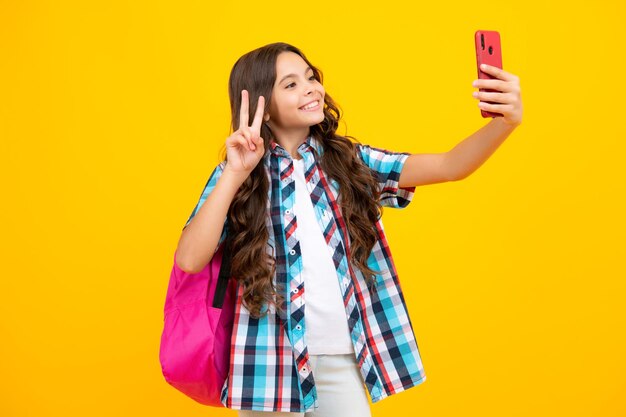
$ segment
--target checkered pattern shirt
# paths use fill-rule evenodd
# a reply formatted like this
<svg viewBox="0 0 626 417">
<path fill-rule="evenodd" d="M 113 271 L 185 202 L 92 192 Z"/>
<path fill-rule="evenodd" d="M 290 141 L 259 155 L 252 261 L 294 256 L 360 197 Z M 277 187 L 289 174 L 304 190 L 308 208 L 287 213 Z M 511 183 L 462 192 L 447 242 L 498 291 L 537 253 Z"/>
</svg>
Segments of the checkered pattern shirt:
<svg viewBox="0 0 626 417">
<path fill-rule="evenodd" d="M 297 237 L 297 215 L 294 211 L 295 183 L 292 156 L 278 143 L 271 141 L 263 160 L 269 183 L 266 224 L 269 232 L 267 251 L 276 257 L 276 272 L 273 279 L 288 291 L 284 313 L 265 303 L 263 310 L 270 313 L 256 320 L 242 304 L 243 286 L 239 285 L 231 344 L 230 373 L 221 391 L 221 401 L 226 408 L 281 412 L 306 412 L 318 407 L 318 396 L 307 348 L 305 322 L 306 291 L 302 273 L 301 247 Z M 368 259 L 369 267 L 382 273 L 375 276 L 377 291 L 370 292 L 359 269 L 348 263 L 349 235 L 338 205 L 338 183 L 324 174 L 318 161 L 324 150 L 321 142 L 311 135 L 296 149 L 304 159 L 306 183 L 317 219 L 336 269 L 355 355 L 363 381 L 373 403 L 422 383 L 426 378 L 416 340 L 381 219 L 376 222 L 377 240 Z M 416 187 L 399 188 L 398 182 L 403 165 L 410 154 L 390 151 L 356 143 L 355 150 L 359 159 L 373 171 L 382 191 L 380 200 L 383 207 L 405 208 L 412 199 Z M 196 205 L 185 225 L 193 218 L 214 188 L 227 162 L 223 160 L 212 172 Z M 226 218 L 218 246 L 226 239 Z"/>
</svg>

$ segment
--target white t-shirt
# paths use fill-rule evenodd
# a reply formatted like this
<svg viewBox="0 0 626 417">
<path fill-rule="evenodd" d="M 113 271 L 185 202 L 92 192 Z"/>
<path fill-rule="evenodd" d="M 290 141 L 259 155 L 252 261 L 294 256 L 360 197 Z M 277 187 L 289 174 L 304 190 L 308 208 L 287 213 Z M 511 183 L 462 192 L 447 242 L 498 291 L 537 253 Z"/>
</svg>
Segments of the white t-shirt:
<svg viewBox="0 0 626 417">
<path fill-rule="evenodd" d="M 327 244 L 317 220 L 307 187 L 304 171 L 304 159 L 298 160 L 294 159 L 295 198 L 294 209 L 297 221 L 297 237 L 301 246 L 303 269 L 305 309 L 305 336 L 309 354 L 345 354 L 354 352 L 348 326 L 348 322 L 339 283 L 338 275 Z"/>
</svg>

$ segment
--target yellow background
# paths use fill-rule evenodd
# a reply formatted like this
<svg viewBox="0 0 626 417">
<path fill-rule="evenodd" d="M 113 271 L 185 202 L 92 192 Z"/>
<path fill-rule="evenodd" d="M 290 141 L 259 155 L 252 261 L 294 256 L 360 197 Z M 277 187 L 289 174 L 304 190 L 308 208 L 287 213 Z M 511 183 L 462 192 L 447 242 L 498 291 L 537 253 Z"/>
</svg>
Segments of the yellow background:
<svg viewBox="0 0 626 417">
<path fill-rule="evenodd" d="M 234 2 L 0 1 L 0 118 L 2 266 L 0 314 L 0 416 L 235 416 L 235 410 L 208 408 L 192 401 L 164 382 L 158 358 L 165 293 L 177 241 L 229 133 L 228 75 L 238 56 L 270 42 L 283 41 L 298 46 L 324 72 L 326 89 L 346 113 L 338 133 L 353 135 L 364 143 L 411 153 L 447 151 L 487 123 L 471 95 L 476 74 L 473 35 L 479 29 L 501 32 L 504 69 L 520 77 L 524 107 L 524 121 L 481 168 L 463 181 L 419 187 L 409 208 L 385 211 L 384 221 L 427 374 L 427 382 L 372 405 L 374 416 L 620 416 L 626 415 L 624 187 L 624 52 L 626 11 L 623 2 L 529 1 L 525 2 Z"/>
</svg>

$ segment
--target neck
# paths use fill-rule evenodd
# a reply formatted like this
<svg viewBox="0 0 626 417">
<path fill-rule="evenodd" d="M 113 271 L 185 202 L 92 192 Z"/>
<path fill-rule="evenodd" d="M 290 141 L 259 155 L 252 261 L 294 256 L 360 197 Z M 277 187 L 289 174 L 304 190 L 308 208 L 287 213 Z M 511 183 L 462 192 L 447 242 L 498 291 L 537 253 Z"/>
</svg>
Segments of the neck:
<svg viewBox="0 0 626 417">
<path fill-rule="evenodd" d="M 307 127 L 286 131 L 282 129 L 277 129 L 273 126 L 270 127 L 277 143 L 282 147 L 295 159 L 302 159 L 297 150 L 300 145 L 306 141 L 310 134 L 310 128 Z"/>
<path fill-rule="evenodd" d="M 300 145 L 306 141 L 308 135 L 297 135 L 291 136 L 276 137 L 276 141 L 295 159 L 300 159 L 301 157 L 297 150 Z"/>
</svg>

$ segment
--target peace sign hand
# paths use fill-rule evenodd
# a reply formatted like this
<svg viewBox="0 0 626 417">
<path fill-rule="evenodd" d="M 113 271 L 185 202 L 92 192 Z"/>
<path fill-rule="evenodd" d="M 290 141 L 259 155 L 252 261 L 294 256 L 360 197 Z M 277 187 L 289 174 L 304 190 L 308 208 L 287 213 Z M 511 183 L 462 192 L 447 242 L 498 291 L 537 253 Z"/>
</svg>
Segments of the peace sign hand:
<svg viewBox="0 0 626 417">
<path fill-rule="evenodd" d="M 259 96 L 256 111 L 252 125 L 248 127 L 249 111 L 249 99 L 247 90 L 242 90 L 242 101 L 240 111 L 240 124 L 239 129 L 226 139 L 227 157 L 227 163 L 226 167 L 235 173 L 246 178 L 256 166 L 265 153 L 264 139 L 260 137 L 260 131 L 263 118 L 264 108 L 264 96 Z"/>
</svg>

